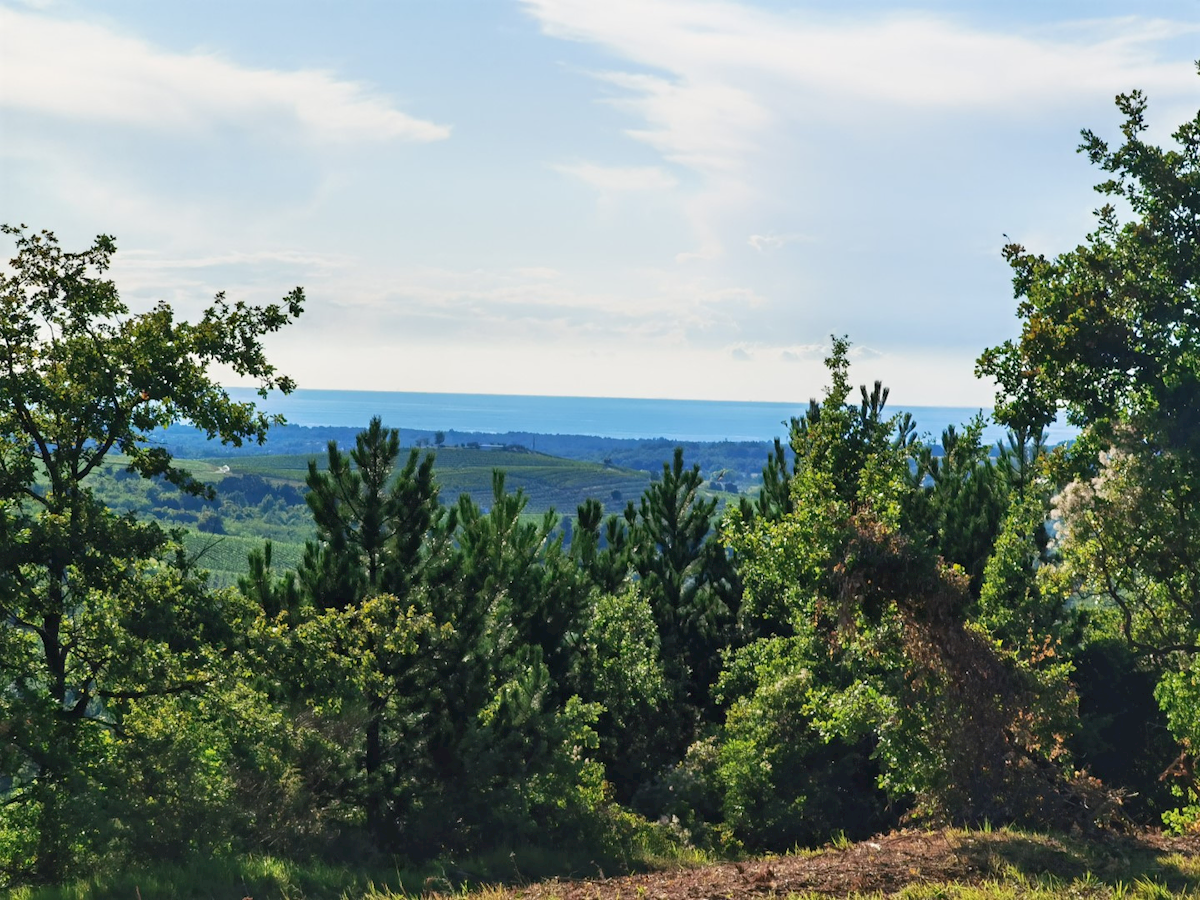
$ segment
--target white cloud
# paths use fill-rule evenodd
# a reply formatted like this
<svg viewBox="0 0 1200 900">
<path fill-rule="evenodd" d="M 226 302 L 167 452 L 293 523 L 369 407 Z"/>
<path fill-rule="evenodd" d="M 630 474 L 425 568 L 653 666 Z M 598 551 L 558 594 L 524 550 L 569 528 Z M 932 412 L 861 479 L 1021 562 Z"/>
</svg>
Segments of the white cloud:
<svg viewBox="0 0 1200 900">
<path fill-rule="evenodd" d="M 749 237 L 747 243 L 761 253 L 767 253 L 781 248 L 789 244 L 807 242 L 813 240 L 810 236 L 799 233 L 786 233 L 782 234 L 771 233 L 767 234 L 754 234 Z"/>
<path fill-rule="evenodd" d="M 670 173 L 659 167 L 627 167 L 605 166 L 590 163 L 554 165 L 556 171 L 579 179 L 598 190 L 607 191 L 641 191 L 670 189 L 676 185 L 677 181 Z"/>
<path fill-rule="evenodd" d="M 407 115 L 394 107 L 389 99 L 361 84 L 339 79 L 327 72 L 311 70 L 283 71 L 249 68 L 210 54 L 168 52 L 98 25 L 0 8 L 0 106 L 74 120 L 102 121 L 160 131 L 200 132 L 230 123 L 252 128 L 273 117 L 289 120 L 311 138 L 331 142 L 375 140 L 436 141 L 450 136 L 448 127 Z"/>
<path fill-rule="evenodd" d="M 533 327 L 531 313 L 572 322 L 577 330 L 628 336 L 634 332 L 662 334 L 721 333 L 735 327 L 739 317 L 763 301 L 750 289 L 716 286 L 704 280 L 679 278 L 668 272 L 646 272 L 634 292 L 602 290 L 568 277 L 546 278 L 541 272 L 443 269 L 425 266 L 371 267 L 366 260 L 345 267 L 336 274 L 338 303 L 366 316 L 374 310 L 386 316 L 416 314 L 446 316 L 460 321 L 465 328 L 474 318 L 504 329 Z M 458 327 L 445 333 L 453 339 Z"/>
<path fill-rule="evenodd" d="M 420 341 L 442 344 L 489 343 L 499 339 L 525 341 L 539 335 L 546 339 L 569 338 L 578 345 L 662 338 L 680 342 L 689 333 L 712 336 L 707 341 L 725 343 L 740 316 L 760 299 L 746 289 L 719 289 L 695 280 L 684 281 L 648 272 L 643 287 L 634 294 L 604 289 L 547 268 L 501 269 L 453 269 L 389 262 L 363 257 L 268 249 L 242 253 L 219 253 L 191 258 L 123 251 L 117 254 L 112 274 L 128 300 L 143 304 L 165 298 L 190 313 L 224 287 L 239 299 L 274 301 L 290 284 L 303 284 L 310 299 L 302 327 L 313 327 L 324 348 L 343 345 L 338 336 L 348 336 L 345 346 L 372 339 L 387 344 L 418 335 Z"/>
<path fill-rule="evenodd" d="M 850 347 L 848 354 L 848 358 L 856 361 L 886 358 L 888 354 L 881 350 L 860 344 L 857 344 Z"/>
<path fill-rule="evenodd" d="M 797 180 L 819 181 L 823 174 L 809 150 L 828 143 L 822 133 L 850 128 L 865 153 L 874 131 L 896 124 L 937 134 L 951 116 L 988 114 L 993 122 L 1022 121 L 1077 107 L 1082 101 L 1107 103 L 1114 94 L 1137 85 L 1164 104 L 1196 92 L 1192 65 L 1163 56 L 1163 46 L 1185 34 L 1200 32 L 1200 23 L 1129 17 L 1037 28 L 979 29 L 966 21 L 918 13 L 838 16 L 799 10 L 769 11 L 741 3 L 680 0 L 522 0 L 547 35 L 602 47 L 624 62 L 620 68 L 595 74 L 607 92 L 603 101 L 628 113 L 635 121 L 625 134 L 654 148 L 670 163 L 688 167 L 701 176 L 700 194 L 709 201 L 693 203 L 691 223 L 701 248 L 679 255 L 679 261 L 716 259 L 731 236 L 726 229 L 737 213 L 778 195 L 777 177 L 786 159 Z M 766 235 L 753 247 L 766 249 Z"/>
<path fill-rule="evenodd" d="M 519 267 L 514 270 L 514 274 L 521 278 L 531 279 L 543 281 L 556 279 L 560 277 L 562 273 L 555 269 L 547 267 Z"/>
<path fill-rule="evenodd" d="M 610 72 L 599 76 L 606 82 L 625 89 L 626 95 L 608 102 L 641 118 L 647 126 L 628 130 L 629 136 L 653 146 L 668 160 L 702 173 L 732 175 L 740 171 L 757 142 L 755 138 L 773 123 L 774 117 L 751 91 L 735 86 L 730 80 L 701 73 L 678 73 L 684 77 L 671 80 L 647 75 Z"/>
<path fill-rule="evenodd" d="M 349 259 L 345 257 L 336 257 L 293 250 L 265 250 L 250 252 L 237 251 L 209 256 L 188 258 L 163 258 L 155 253 L 135 251 L 121 253 L 120 264 L 123 270 L 130 271 L 156 272 L 175 270 L 187 270 L 220 267 L 274 264 L 284 268 L 291 267 L 316 270 L 340 269 L 349 266 Z"/>
<path fill-rule="evenodd" d="M 366 345 L 400 347 L 485 348 L 499 343 L 523 348 L 562 344 L 582 353 L 583 348 L 635 348 L 650 355 L 665 347 L 707 347 L 718 351 L 737 339 L 739 321 L 762 299 L 745 288 L 721 288 L 698 278 L 682 278 L 671 270 L 645 273 L 640 287 L 631 293 L 600 288 L 586 280 L 545 269 L 448 269 L 356 257 L 267 249 L 241 253 L 219 253 L 191 258 L 153 253 L 118 253 L 112 274 L 130 305 L 139 309 L 158 299 L 167 299 L 186 317 L 195 317 L 216 291 L 227 288 L 235 299 L 273 303 L 290 284 L 304 284 L 308 300 L 304 317 L 290 332 L 321 348 L 314 356 L 334 356 L 348 366 L 357 366 L 359 349 Z"/>
<path fill-rule="evenodd" d="M 779 359 L 784 362 L 791 363 L 802 362 L 809 363 L 823 359 L 829 352 L 829 344 L 807 344 L 786 347 L 779 349 Z"/>
<path fill-rule="evenodd" d="M 901 13 L 865 21 L 861 16 L 834 17 L 763 11 L 739 3 L 680 0 L 610 0 L 602 5 L 587 0 L 524 0 L 526 7 L 552 36 L 604 45 L 633 62 L 673 74 L 682 86 L 723 86 L 726 97 L 734 97 L 733 85 L 750 86 L 762 78 L 820 93 L 852 94 L 864 99 L 916 107 L 941 106 L 976 109 L 989 106 L 1056 105 L 1067 96 L 1099 91 L 1106 96 L 1135 82 L 1150 91 L 1181 89 L 1180 67 L 1158 62 L 1153 48 L 1157 42 L 1200 31 L 1200 25 L 1134 17 L 1076 23 L 1040 33 L 985 31 L 927 14 Z M 625 87 L 648 96 L 662 89 L 654 80 L 620 76 Z M 792 106 L 805 106 L 805 94 L 793 95 Z M 743 99 L 753 102 L 757 91 L 746 91 Z M 718 102 L 718 107 L 728 112 L 732 104 Z"/>
</svg>

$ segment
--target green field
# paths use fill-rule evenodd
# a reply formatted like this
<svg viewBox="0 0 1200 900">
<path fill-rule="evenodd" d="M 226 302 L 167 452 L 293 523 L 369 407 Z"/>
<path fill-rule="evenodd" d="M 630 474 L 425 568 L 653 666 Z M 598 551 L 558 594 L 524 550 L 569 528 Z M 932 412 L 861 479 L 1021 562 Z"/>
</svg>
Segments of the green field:
<svg viewBox="0 0 1200 900">
<path fill-rule="evenodd" d="M 170 485 L 143 480 L 124 471 L 124 462 L 118 458 L 97 472 L 91 483 L 97 495 L 113 509 L 184 530 L 184 547 L 211 575 L 215 585 L 232 585 L 246 570 L 246 554 L 271 539 L 276 569 L 293 569 L 302 557 L 304 543 L 312 534 L 311 518 L 303 498 L 310 457 L 303 455 L 270 455 L 180 460 L 198 479 L 216 486 L 217 499 L 214 503 L 186 497 Z M 549 509 L 572 519 L 578 506 L 590 497 L 600 500 L 608 512 L 621 512 L 629 501 L 636 503 L 651 482 L 650 473 L 598 463 L 566 459 L 522 450 L 447 448 L 432 451 L 443 504 L 451 505 L 464 493 L 485 510 L 493 500 L 493 471 L 504 471 L 507 492 L 521 491 L 527 497 L 526 515 L 540 518 Z M 325 457 L 316 457 L 323 468 Z"/>
<path fill-rule="evenodd" d="M 553 508 L 561 514 L 573 515 L 576 507 L 589 497 L 600 499 L 612 512 L 622 509 L 626 500 L 636 500 L 650 483 L 650 475 L 646 472 L 528 452 L 445 448 L 435 452 L 435 466 L 443 503 L 452 502 L 465 492 L 482 507 L 490 504 L 492 493 L 492 472 L 497 469 L 505 471 L 507 488 L 511 493 L 521 489 L 528 498 L 527 512 L 539 514 Z M 208 468 L 217 484 L 225 476 L 216 473 L 222 466 L 229 466 L 229 475 L 252 474 L 276 482 L 303 486 L 310 457 L 298 455 L 226 457 L 196 460 L 193 464 L 198 475 Z"/>
<path fill-rule="evenodd" d="M 264 542 L 262 538 L 240 535 L 215 535 L 188 529 L 184 536 L 184 546 L 189 556 L 210 573 L 210 581 L 215 586 L 235 586 L 239 576 L 247 573 L 247 557 L 252 550 L 261 549 Z M 272 565 L 277 570 L 291 570 L 297 567 L 303 554 L 304 546 L 303 542 L 272 541 Z"/>
</svg>

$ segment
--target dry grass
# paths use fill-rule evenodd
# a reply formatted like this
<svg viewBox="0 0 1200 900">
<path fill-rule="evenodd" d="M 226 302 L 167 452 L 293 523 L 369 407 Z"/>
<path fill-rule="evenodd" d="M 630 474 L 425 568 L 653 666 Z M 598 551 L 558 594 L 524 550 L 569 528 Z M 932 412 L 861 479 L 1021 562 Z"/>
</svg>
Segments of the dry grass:
<svg viewBox="0 0 1200 900">
<path fill-rule="evenodd" d="M 911 900 L 1006 898 L 1113 898 L 1117 900 L 1151 900 L 1155 898 L 1200 897 L 1200 837 L 1168 838 L 1157 834 L 1054 837 L 1007 830 L 970 832 L 946 830 L 931 832 L 904 831 L 848 846 L 841 842 L 816 853 L 800 853 L 751 861 L 682 868 L 632 876 L 575 881 L 555 880 L 520 886 L 491 887 L 475 892 L 427 892 L 427 900 L 450 897 L 495 900 L 697 900 L 701 898 L 872 898 L 895 897 Z M 375 893 L 362 900 L 383 900 L 397 896 Z"/>
<path fill-rule="evenodd" d="M 814 900 L 826 898 L 901 898 L 905 900 L 1075 900 L 1162 900 L 1200 896 L 1200 836 L 1168 837 L 1155 833 L 1053 836 L 1003 829 L 975 831 L 902 831 L 853 844 L 840 839 L 823 849 L 745 861 L 710 864 L 672 864 L 653 872 L 617 877 L 548 880 L 507 886 L 469 887 L 458 881 L 464 870 L 446 865 L 419 872 L 365 872 L 325 866 L 305 866 L 259 857 L 215 861 L 181 870 L 162 866 L 101 876 L 75 885 L 49 889 L 20 889 L 7 895 L 20 900 L 62 900 L 80 898 L 217 898 L 265 900 L 505 900 L 744 900 L 763 898 Z"/>
</svg>

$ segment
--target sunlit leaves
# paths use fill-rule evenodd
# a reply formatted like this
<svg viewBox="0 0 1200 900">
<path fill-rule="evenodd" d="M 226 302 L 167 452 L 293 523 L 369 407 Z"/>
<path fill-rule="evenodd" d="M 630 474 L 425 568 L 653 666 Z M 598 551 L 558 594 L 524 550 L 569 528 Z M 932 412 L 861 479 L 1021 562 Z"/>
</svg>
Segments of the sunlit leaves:
<svg viewBox="0 0 1200 900">
<path fill-rule="evenodd" d="M 239 597 L 211 593 L 164 530 L 113 514 L 92 496 L 86 481 L 111 451 L 123 453 L 138 474 L 161 477 L 191 493 L 211 492 L 149 442 L 156 428 L 187 420 L 226 442 L 263 439 L 270 420 L 246 404 L 234 403 L 208 373 L 211 365 L 226 364 L 266 388 L 290 389 L 292 382 L 277 375 L 265 356 L 260 339 L 300 314 L 303 296 L 298 288 L 279 306 L 228 305 L 220 296 L 199 325 L 178 322 L 165 302 L 142 314 L 131 314 L 106 274 L 116 245 L 105 235 L 81 252 L 63 251 L 53 234 L 6 226 L 0 230 L 15 242 L 16 255 L 0 278 L 0 637 L 3 714 L 22 727 L 0 762 L 13 792 L 0 815 L 28 829 L 22 874 L 55 879 L 72 864 L 86 864 L 104 818 L 123 815 L 115 806 L 137 780 L 127 763 L 149 704 L 196 695 L 206 689 L 238 648 L 248 621 Z M 203 766 L 211 756 L 197 743 L 181 751 L 191 765 Z M 151 832 L 158 820 L 148 808 L 142 818 Z M 186 733 L 174 733 L 177 748 L 187 747 Z M 15 861 L 0 859 L 2 871 Z"/>
</svg>

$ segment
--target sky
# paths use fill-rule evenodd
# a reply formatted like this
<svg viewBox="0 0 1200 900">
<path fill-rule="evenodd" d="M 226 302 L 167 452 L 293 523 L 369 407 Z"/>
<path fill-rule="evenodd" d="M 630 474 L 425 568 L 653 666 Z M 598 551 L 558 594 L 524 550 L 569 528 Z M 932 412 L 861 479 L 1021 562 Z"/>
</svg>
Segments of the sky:
<svg viewBox="0 0 1200 900">
<path fill-rule="evenodd" d="M 114 235 L 119 249 L 111 275 L 133 310 L 166 299 L 184 317 L 197 317 L 218 290 L 233 300 L 270 303 L 301 284 L 308 298 L 302 319 L 267 341 L 270 359 L 305 388 L 804 402 L 821 390 L 830 334 L 849 335 L 857 381 L 884 380 L 898 405 L 992 405 L 993 388 L 972 374 L 979 352 L 1020 332 L 1010 278 L 1000 250 L 1010 239 L 1049 256 L 1071 249 L 1092 230 L 1100 176 L 1076 150 L 1082 127 L 1119 141 L 1115 95 L 1138 87 L 1149 96 L 1150 138 L 1161 144 L 1200 107 L 1200 4 L 1197 0 L 950 2 L 614 0 L 208 0 L 201 4 L 136 0 L 0 0 L 0 221 L 54 231 L 66 249 L 83 249 L 100 233 Z"/>
</svg>

